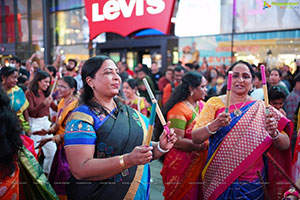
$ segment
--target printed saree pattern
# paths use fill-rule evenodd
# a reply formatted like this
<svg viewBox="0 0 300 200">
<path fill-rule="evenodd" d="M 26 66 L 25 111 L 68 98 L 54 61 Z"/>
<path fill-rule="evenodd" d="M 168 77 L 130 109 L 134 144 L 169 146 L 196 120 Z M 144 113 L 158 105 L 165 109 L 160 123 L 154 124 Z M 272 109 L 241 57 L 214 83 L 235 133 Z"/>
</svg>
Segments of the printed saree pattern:
<svg viewBox="0 0 300 200">
<path fill-rule="evenodd" d="M 208 160 L 204 170 L 203 169 L 204 187 L 204 199 L 233 198 L 241 197 L 247 199 L 246 193 L 253 194 L 252 190 L 259 190 L 261 191 L 255 194 L 255 198 L 263 198 L 262 193 L 262 187 L 258 180 L 257 183 L 258 176 L 254 177 L 251 182 L 240 180 L 241 175 L 250 174 L 256 174 L 250 170 L 258 170 L 257 166 L 253 164 L 262 159 L 262 154 L 267 150 L 277 155 L 278 154 L 285 156 L 286 160 L 290 159 L 289 150 L 281 152 L 274 152 L 278 150 L 273 150 L 271 138 L 265 129 L 265 109 L 263 101 L 253 101 L 248 103 L 241 109 L 242 115 L 236 118 L 233 113 L 231 114 L 232 120 L 230 125 L 222 128 L 214 135 L 210 137 L 210 144 L 208 154 Z M 275 170 L 269 163 L 267 169 L 270 192 L 269 193 L 273 195 L 272 199 L 278 199 L 278 196 L 283 194 L 279 192 L 288 187 L 288 183 L 282 183 L 282 185 L 275 185 L 273 184 L 279 181 L 285 181 L 278 173 L 276 177 L 273 176 Z M 278 130 L 283 131 L 284 127 L 287 133 L 290 133 L 288 120 L 280 113 L 272 107 L 270 109 L 278 123 Z M 224 111 L 224 107 L 216 97 L 212 102 L 216 115 Z M 242 184 L 245 186 L 245 190 L 233 191 L 237 185 Z M 289 167 L 280 162 L 281 166 L 289 173 L 290 171 Z M 261 169 L 264 169 L 264 164 L 260 161 Z M 259 172 L 264 176 L 264 171 Z M 229 110 L 235 109 L 231 107 Z M 271 179 L 276 179 L 275 182 Z"/>
</svg>

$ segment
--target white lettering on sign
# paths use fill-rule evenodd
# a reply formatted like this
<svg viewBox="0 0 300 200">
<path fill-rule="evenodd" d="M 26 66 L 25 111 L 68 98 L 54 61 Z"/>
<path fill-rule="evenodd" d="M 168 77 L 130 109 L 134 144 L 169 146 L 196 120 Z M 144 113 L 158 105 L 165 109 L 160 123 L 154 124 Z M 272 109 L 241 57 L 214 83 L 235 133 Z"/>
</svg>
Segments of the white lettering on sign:
<svg viewBox="0 0 300 200">
<path fill-rule="evenodd" d="M 95 22 L 107 20 L 114 20 L 116 19 L 120 16 L 121 12 L 124 17 L 124 18 L 128 18 L 132 16 L 133 11 L 135 6 L 136 13 L 134 14 L 137 16 L 143 16 L 144 14 L 144 0 L 130 0 L 128 5 L 125 0 L 108 0 L 103 6 L 102 12 L 100 11 L 100 7 L 99 3 L 93 3 L 92 6 L 92 21 Z M 146 10 L 149 14 L 153 15 L 161 13 L 165 8 L 165 4 L 164 0 L 146 0 Z"/>
</svg>

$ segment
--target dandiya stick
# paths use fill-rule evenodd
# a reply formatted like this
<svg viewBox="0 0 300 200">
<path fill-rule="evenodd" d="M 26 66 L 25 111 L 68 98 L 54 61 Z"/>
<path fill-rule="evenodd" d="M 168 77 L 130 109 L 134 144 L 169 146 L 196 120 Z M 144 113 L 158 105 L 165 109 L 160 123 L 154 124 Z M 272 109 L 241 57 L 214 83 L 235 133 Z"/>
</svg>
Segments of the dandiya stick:
<svg viewBox="0 0 300 200">
<path fill-rule="evenodd" d="M 266 200 L 271 200 L 271 199 L 266 186 L 264 181 L 259 171 L 257 171 L 257 174 L 262 185 L 264 193 L 264 196 Z"/>
<path fill-rule="evenodd" d="M 229 111 L 230 98 L 231 94 L 231 92 L 232 78 L 233 72 L 231 71 L 228 72 L 227 87 L 226 98 L 225 113 L 228 113 Z"/>
<path fill-rule="evenodd" d="M 263 154 L 267 155 L 266 156 L 271 162 L 278 170 L 286 179 L 287 180 L 288 180 L 295 189 L 300 193 L 300 189 L 292 180 L 289 176 L 282 168 L 277 162 L 270 154 L 270 153 L 267 152 Z"/>
<path fill-rule="evenodd" d="M 150 146 L 150 143 L 152 139 L 153 129 L 154 122 L 156 113 L 156 109 L 157 103 L 153 103 L 151 111 L 149 123 L 147 135 L 146 142 L 146 146 Z"/>
<path fill-rule="evenodd" d="M 269 112 L 269 106 L 268 91 L 267 84 L 266 80 L 265 67 L 264 65 L 261 65 L 260 70 L 261 70 L 262 84 L 264 96 L 264 100 L 266 108 L 266 113 L 268 116 Z"/>
<path fill-rule="evenodd" d="M 167 136 L 169 136 L 170 131 L 165 120 L 160 108 L 157 104 L 156 107 L 156 111 L 161 123 L 166 131 L 167 132 Z M 143 78 L 143 81 L 148 93 L 153 104 L 156 103 L 157 103 L 157 101 L 154 96 L 150 87 L 146 78 Z"/>
<path fill-rule="evenodd" d="M 51 90 L 49 97 L 50 95 L 51 97 L 56 87 L 57 81 L 58 81 L 58 77 L 62 76 L 61 75 L 61 73 L 63 69 L 63 67 L 59 67 L 59 72 L 60 73 L 56 74 L 52 89 Z"/>
</svg>

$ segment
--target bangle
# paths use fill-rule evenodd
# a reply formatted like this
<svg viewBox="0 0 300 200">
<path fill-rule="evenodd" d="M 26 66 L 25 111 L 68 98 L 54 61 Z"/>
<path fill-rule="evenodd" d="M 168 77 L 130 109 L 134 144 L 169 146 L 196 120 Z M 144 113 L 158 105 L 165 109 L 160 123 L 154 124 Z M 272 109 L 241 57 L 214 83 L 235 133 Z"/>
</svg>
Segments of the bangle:
<svg viewBox="0 0 300 200">
<path fill-rule="evenodd" d="M 123 171 L 127 169 L 126 165 L 124 161 L 123 155 L 120 155 L 119 158 L 120 164 Z"/>
<path fill-rule="evenodd" d="M 218 131 L 211 131 L 208 126 L 211 124 L 210 122 L 205 126 L 208 133 L 212 135 L 216 133 Z"/>
<path fill-rule="evenodd" d="M 157 145 L 157 149 L 162 153 L 166 153 L 171 149 L 165 150 L 163 150 L 160 146 L 160 142 L 158 142 Z"/>
<path fill-rule="evenodd" d="M 297 197 L 299 199 L 300 198 L 299 195 L 298 191 L 295 190 L 295 188 L 292 188 L 290 189 L 286 192 L 284 193 L 284 197 L 287 197 L 289 195 L 293 195 Z"/>
<path fill-rule="evenodd" d="M 278 134 L 274 137 L 270 137 L 274 140 L 275 140 L 279 138 L 280 133 L 276 128 L 276 133 Z"/>
</svg>

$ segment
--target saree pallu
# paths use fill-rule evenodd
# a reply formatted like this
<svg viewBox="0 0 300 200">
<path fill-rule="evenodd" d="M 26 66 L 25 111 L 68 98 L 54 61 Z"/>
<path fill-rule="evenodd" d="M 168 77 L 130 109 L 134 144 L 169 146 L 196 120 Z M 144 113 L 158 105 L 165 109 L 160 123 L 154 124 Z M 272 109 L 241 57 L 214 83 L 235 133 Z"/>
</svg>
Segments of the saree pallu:
<svg viewBox="0 0 300 200">
<path fill-rule="evenodd" d="M 2 180 L 0 180 L 0 199 L 6 200 L 7 199 L 19 199 L 19 172 L 20 170 L 16 162 L 15 164 L 15 170 L 11 175 L 6 177 Z M 2 178 L 2 175 L 0 171 L 0 175 Z"/>
<path fill-rule="evenodd" d="M 29 106 L 29 102 L 27 100 L 23 91 L 20 87 L 16 86 L 13 87 L 7 91 L 7 95 L 9 96 L 10 100 L 10 106 L 16 113 L 21 123 L 21 127 L 22 126 L 25 132 L 30 131 L 30 127 L 28 122 L 26 121 L 24 116 L 23 113 L 27 108 Z"/>
<path fill-rule="evenodd" d="M 83 105 L 74 110 L 67 125 L 65 137 L 65 145 L 72 145 L 72 140 L 68 139 L 69 129 L 68 127 L 72 127 L 77 130 L 72 121 L 77 120 L 82 120 L 78 126 L 85 126 L 82 122 L 86 122 L 94 127 L 96 134 L 96 142 L 94 158 L 107 158 L 124 154 L 129 153 L 137 146 L 145 144 L 147 133 L 147 121 L 145 124 L 144 118 L 137 112 L 128 106 L 116 102 L 119 110 L 115 120 L 111 115 L 113 115 L 113 111 L 102 120 L 100 120 L 101 116 L 98 115 L 87 106 Z M 97 199 L 149 199 L 150 173 L 150 169 L 149 164 L 132 167 L 108 179 L 99 181 L 80 181 L 72 176 L 69 180 L 70 184 L 67 185 L 67 191 L 68 199 L 75 200 L 90 199 L 88 200 Z"/>
<path fill-rule="evenodd" d="M 238 118 L 231 112 L 232 121 L 229 125 L 218 130 L 216 134 L 210 137 L 210 144 L 208 154 L 208 160 L 203 172 L 204 184 L 204 199 L 234 199 L 238 197 L 245 199 L 264 199 L 263 194 L 262 187 L 259 183 L 258 177 L 254 177 L 252 181 L 248 181 L 240 180 L 240 176 L 246 172 L 251 172 L 253 163 L 262 158 L 263 153 L 267 150 L 272 154 L 283 168 L 290 174 L 290 149 L 281 152 L 274 148 L 272 144 L 272 140 L 265 128 L 265 107 L 262 101 L 249 102 L 241 109 L 242 113 Z M 269 192 L 271 199 L 281 199 L 284 191 L 288 189 L 289 185 L 281 174 L 275 170 L 271 163 L 267 163 L 268 168 L 264 168 L 263 163 L 261 168 L 265 170 L 259 172 L 263 174 L 267 172 Z M 280 132 L 284 130 L 291 137 L 292 126 L 287 119 L 278 111 L 271 106 L 270 109 L 278 123 L 278 129 Z M 224 107 L 218 111 L 220 113 L 224 111 Z M 243 190 L 239 185 L 243 184 Z"/>
<path fill-rule="evenodd" d="M 57 116 L 57 123 L 59 127 L 58 131 L 54 134 L 61 134 L 65 132 L 65 130 L 66 122 L 68 118 L 72 111 L 76 108 L 78 104 L 78 100 L 74 98 L 73 100 L 69 102 L 65 102 L 65 100 L 63 97 L 57 106 L 58 113 Z"/>
<path fill-rule="evenodd" d="M 71 174 L 68 163 L 66 157 L 65 151 L 63 147 L 63 144 L 59 144 L 58 143 L 57 148 L 52 164 L 49 176 L 49 181 L 58 196 L 60 200 L 65 199 L 67 199 L 66 192 L 66 184 L 68 184 L 68 180 L 71 176 Z M 66 103 L 64 97 L 59 103 L 57 107 L 58 107 L 57 123 L 59 127 L 58 132 L 57 130 L 56 135 L 64 133 L 67 119 L 71 113 L 76 107 L 78 103 L 77 99 L 73 99 L 72 101 L 67 102 Z"/>
<path fill-rule="evenodd" d="M 151 111 L 151 107 L 149 103 L 147 102 L 146 98 L 142 97 L 139 97 L 134 100 L 130 102 L 131 103 L 127 105 L 134 109 L 135 109 L 146 116 L 149 117 L 150 111 Z"/>
<path fill-rule="evenodd" d="M 19 153 L 18 158 L 18 164 L 20 168 L 20 199 L 24 200 L 31 199 L 42 199 L 53 200 L 58 199 L 58 198 L 55 192 L 51 186 L 41 167 L 34 156 L 24 147 L 23 148 Z"/>
<path fill-rule="evenodd" d="M 176 148 L 172 148 L 165 156 L 163 167 L 161 173 L 165 189 L 163 194 L 166 200 L 186 199 L 190 200 L 197 199 L 201 199 L 203 195 L 202 192 L 202 186 L 200 173 L 204 167 L 206 160 L 207 152 L 206 150 L 199 152 L 185 152 Z M 184 102 L 180 102 L 173 107 L 168 113 L 168 121 L 171 121 L 171 128 L 175 128 L 183 130 L 185 133 L 184 138 L 191 140 L 191 132 L 193 127 L 195 123 L 194 120 L 196 115 Z M 203 101 L 198 103 L 200 104 L 196 108 L 195 112 L 200 113 L 204 105 Z"/>
</svg>

